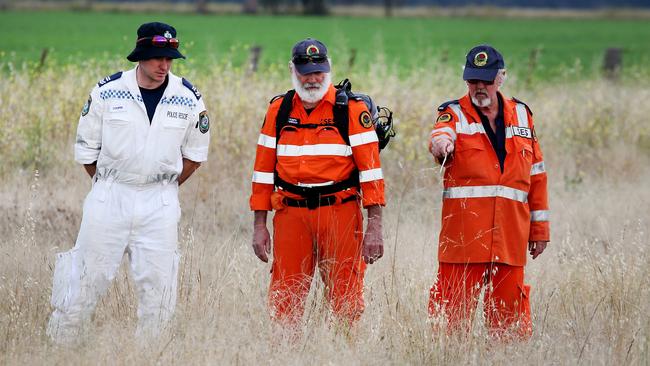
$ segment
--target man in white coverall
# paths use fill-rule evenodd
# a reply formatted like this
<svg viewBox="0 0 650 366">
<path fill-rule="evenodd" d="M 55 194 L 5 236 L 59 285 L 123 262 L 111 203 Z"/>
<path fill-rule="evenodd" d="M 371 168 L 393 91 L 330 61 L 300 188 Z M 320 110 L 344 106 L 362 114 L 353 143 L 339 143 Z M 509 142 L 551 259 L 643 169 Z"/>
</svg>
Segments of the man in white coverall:
<svg viewBox="0 0 650 366">
<path fill-rule="evenodd" d="M 75 160 L 84 166 L 94 184 L 84 203 L 82 222 L 75 246 L 70 251 L 58 254 L 53 278 L 52 303 L 55 309 L 47 325 L 47 333 L 56 343 L 68 343 L 78 338 L 93 312 L 99 298 L 104 294 L 119 268 L 124 252 L 128 256 L 139 303 L 137 335 L 156 336 L 172 317 L 176 300 L 179 255 L 177 247 L 177 227 L 180 217 L 178 187 L 207 159 L 209 140 L 209 119 L 200 93 L 186 80 L 171 74 L 172 60 L 185 57 L 178 51 L 179 42 L 174 27 L 161 23 L 146 23 L 138 29 L 135 50 L 126 58 L 138 64 L 134 69 L 114 74 L 101 80 L 93 89 L 81 113 L 75 147 Z"/>
</svg>

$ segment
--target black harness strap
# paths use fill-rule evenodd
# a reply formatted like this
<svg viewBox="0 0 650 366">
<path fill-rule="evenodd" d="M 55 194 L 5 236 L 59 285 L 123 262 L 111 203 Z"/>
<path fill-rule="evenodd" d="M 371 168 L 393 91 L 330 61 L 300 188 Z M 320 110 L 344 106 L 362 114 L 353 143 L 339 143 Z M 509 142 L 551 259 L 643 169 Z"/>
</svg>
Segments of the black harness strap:
<svg viewBox="0 0 650 366">
<path fill-rule="evenodd" d="M 292 108 L 293 100 L 295 94 L 295 90 L 289 90 L 284 96 L 277 114 L 276 117 L 276 139 L 279 140 L 281 130 L 284 126 L 288 124 L 289 116 Z"/>
</svg>

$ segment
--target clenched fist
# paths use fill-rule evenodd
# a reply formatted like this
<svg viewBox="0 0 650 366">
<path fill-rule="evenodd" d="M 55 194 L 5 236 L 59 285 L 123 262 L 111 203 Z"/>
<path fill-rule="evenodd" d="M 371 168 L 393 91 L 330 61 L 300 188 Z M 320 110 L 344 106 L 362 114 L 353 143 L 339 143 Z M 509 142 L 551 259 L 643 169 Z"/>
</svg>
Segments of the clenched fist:
<svg viewBox="0 0 650 366">
<path fill-rule="evenodd" d="M 438 159 L 442 159 L 449 154 L 453 153 L 454 149 L 454 143 L 449 138 L 440 136 L 432 140 L 431 154 L 432 153 L 434 157 Z"/>
</svg>

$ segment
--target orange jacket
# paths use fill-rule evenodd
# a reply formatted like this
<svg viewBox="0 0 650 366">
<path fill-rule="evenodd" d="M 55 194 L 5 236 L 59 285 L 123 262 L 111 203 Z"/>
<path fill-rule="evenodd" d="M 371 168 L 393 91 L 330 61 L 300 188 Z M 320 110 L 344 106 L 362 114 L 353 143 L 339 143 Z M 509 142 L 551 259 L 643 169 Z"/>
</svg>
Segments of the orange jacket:
<svg viewBox="0 0 650 366">
<path fill-rule="evenodd" d="M 430 146 L 435 139 L 450 138 L 454 143 L 453 159 L 447 163 L 444 178 L 442 217 L 438 256 L 439 262 L 458 263 L 498 262 L 520 267 L 526 264 L 527 242 L 532 241 L 550 241 L 547 179 L 542 154 L 533 126 L 532 114 L 526 105 L 514 99 L 510 100 L 503 98 L 503 114 L 506 131 L 506 155 L 503 174 L 501 172 L 497 156 L 484 129 L 479 116 L 472 104 L 468 94 L 455 103 L 441 106 L 437 121 L 431 134 Z"/>
<path fill-rule="evenodd" d="M 336 89 L 332 86 L 314 110 L 308 116 L 298 95 L 294 96 L 290 119 L 298 120 L 300 124 L 313 124 L 324 125 L 316 128 L 297 128 L 290 125 L 283 127 L 280 139 L 276 142 L 276 133 L 275 120 L 283 98 L 272 101 L 267 112 L 259 137 L 252 181 L 252 194 L 250 198 L 250 210 L 272 210 L 271 197 L 274 190 L 274 171 L 277 171 L 280 178 L 289 183 L 296 185 L 317 186 L 328 185 L 347 179 L 357 168 L 360 182 L 363 207 L 380 204 L 385 205 L 383 175 L 379 158 L 378 139 L 373 127 L 363 127 L 361 120 L 363 112 L 368 113 L 365 103 L 359 101 L 349 100 L 349 147 L 334 126 L 325 124 L 332 124 Z M 301 197 L 282 190 L 277 190 L 280 195 L 295 198 Z M 353 188 L 337 194 L 347 196 L 358 193 Z"/>
</svg>

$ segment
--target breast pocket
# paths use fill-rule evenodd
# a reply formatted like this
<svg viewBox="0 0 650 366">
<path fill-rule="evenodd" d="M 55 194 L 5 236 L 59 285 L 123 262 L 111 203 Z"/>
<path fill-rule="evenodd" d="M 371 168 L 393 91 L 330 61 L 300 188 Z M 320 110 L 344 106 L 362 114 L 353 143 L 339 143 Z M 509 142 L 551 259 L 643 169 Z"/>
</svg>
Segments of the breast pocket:
<svg viewBox="0 0 650 366">
<path fill-rule="evenodd" d="M 167 119 L 163 121 L 159 149 L 161 149 L 161 161 L 166 164 L 174 165 L 181 157 L 181 147 L 184 139 L 188 124 L 188 121 L 180 119 Z"/>
<path fill-rule="evenodd" d="M 345 144 L 345 143 L 337 128 L 333 126 L 321 126 L 316 129 L 317 142 L 323 144 Z"/>
<path fill-rule="evenodd" d="M 113 160 L 122 160 L 130 158 L 133 154 L 135 147 L 135 126 L 133 122 L 128 120 L 124 114 L 110 114 L 103 120 L 102 139 L 102 153 Z"/>
<path fill-rule="evenodd" d="M 533 159 L 533 149 L 529 141 L 525 140 L 526 141 L 519 141 L 515 144 L 516 150 L 515 160 L 518 168 L 518 176 L 522 177 L 522 183 L 529 184 L 530 180 L 530 172 L 532 167 Z"/>
<path fill-rule="evenodd" d="M 450 168 L 454 170 L 454 174 L 457 178 L 465 180 L 474 180 L 487 177 L 487 173 L 490 168 L 494 169 L 490 164 L 489 156 L 487 153 L 485 144 L 480 138 L 480 136 L 470 136 L 466 138 L 459 138 L 456 143 L 454 156 Z"/>
</svg>

